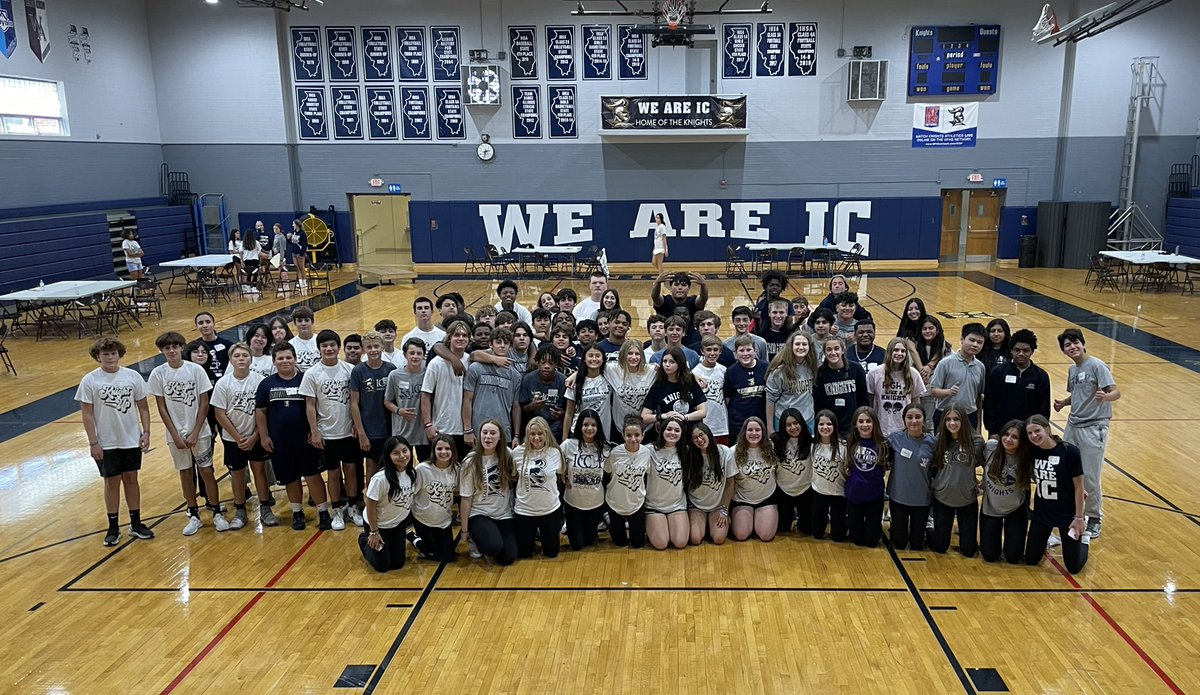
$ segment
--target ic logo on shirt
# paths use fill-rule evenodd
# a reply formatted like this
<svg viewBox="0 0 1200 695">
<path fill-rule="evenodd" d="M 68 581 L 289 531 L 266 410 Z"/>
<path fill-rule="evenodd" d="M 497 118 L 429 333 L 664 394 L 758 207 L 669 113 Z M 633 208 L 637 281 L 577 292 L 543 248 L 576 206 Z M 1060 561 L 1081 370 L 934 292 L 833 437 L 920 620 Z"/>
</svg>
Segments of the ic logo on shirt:
<svg viewBox="0 0 1200 695">
<path fill-rule="evenodd" d="M 113 409 L 122 414 L 127 413 L 133 405 L 133 387 L 130 385 L 113 385 L 100 387 L 98 395 L 102 403 L 106 406 Z"/>
</svg>

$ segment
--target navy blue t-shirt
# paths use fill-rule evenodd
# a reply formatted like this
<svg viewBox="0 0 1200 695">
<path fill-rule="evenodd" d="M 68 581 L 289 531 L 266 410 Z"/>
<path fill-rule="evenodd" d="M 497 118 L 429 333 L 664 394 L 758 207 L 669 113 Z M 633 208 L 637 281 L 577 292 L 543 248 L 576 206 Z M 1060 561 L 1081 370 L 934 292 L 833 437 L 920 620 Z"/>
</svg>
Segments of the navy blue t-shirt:
<svg viewBox="0 0 1200 695">
<path fill-rule="evenodd" d="M 306 411 L 305 397 L 298 392 L 303 376 L 302 372 L 298 372 L 292 379 L 285 379 L 277 374 L 270 375 L 260 383 L 256 392 L 256 408 L 266 408 L 269 435 L 275 450 L 283 450 L 294 451 L 308 444 L 309 428 Z"/>
<path fill-rule="evenodd" d="M 765 419 L 766 388 L 766 362 L 757 359 L 755 366 L 748 369 L 737 363 L 727 368 L 724 387 L 724 393 L 728 403 L 729 430 L 731 438 L 740 432 L 744 422 L 753 416 Z"/>
</svg>

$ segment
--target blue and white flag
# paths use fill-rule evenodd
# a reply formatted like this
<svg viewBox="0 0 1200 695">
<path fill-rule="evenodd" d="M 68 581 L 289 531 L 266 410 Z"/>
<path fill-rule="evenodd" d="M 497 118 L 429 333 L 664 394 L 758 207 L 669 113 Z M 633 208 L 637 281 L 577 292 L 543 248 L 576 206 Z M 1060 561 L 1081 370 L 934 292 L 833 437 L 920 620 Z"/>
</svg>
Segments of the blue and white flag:
<svg viewBox="0 0 1200 695">
<path fill-rule="evenodd" d="M 304 140 L 328 140 L 328 128 L 325 104 L 325 87 L 314 86 L 312 87 L 296 87 L 297 120 L 299 129 L 299 139 Z"/>
<path fill-rule="evenodd" d="M 396 31 L 396 39 L 399 58 L 398 67 L 399 81 L 428 81 L 428 67 L 425 37 L 425 28 L 421 26 L 397 26 Z"/>
<path fill-rule="evenodd" d="M 432 139 L 427 87 L 401 87 L 401 105 L 400 103 L 403 139 L 408 140 L 428 140 Z"/>
<path fill-rule="evenodd" d="M 604 24 L 582 26 L 582 48 L 583 80 L 612 79 L 612 25 Z"/>
<path fill-rule="evenodd" d="M 326 36 L 329 60 L 329 80 L 334 81 L 358 81 L 357 60 L 357 53 L 354 27 L 344 27 L 326 27 Z"/>
<path fill-rule="evenodd" d="M 950 104 L 914 104 L 912 147 L 916 148 L 931 147 L 975 147 L 977 138 L 978 118 L 978 102 Z"/>
<path fill-rule="evenodd" d="M 440 87 L 435 87 L 435 94 L 438 140 L 460 140 L 465 139 L 465 115 L 463 107 L 462 87 Z"/>
<path fill-rule="evenodd" d="M 344 87 L 334 86 L 331 90 L 331 102 L 334 121 L 334 139 L 363 139 L 363 134 L 359 88 L 355 86 Z"/>
<path fill-rule="evenodd" d="M 393 80 L 394 71 L 390 27 L 361 27 L 361 33 L 363 49 L 364 71 L 364 80 L 369 81 L 380 81 L 389 82 Z"/>
</svg>

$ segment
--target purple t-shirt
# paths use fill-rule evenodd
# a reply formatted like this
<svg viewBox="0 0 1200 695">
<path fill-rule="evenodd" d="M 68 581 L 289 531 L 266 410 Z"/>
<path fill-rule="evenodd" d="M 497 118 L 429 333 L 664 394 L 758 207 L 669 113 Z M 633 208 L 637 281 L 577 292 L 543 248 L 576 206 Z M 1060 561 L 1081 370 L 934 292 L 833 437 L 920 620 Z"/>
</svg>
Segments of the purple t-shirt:
<svg viewBox="0 0 1200 695">
<path fill-rule="evenodd" d="M 857 504 L 865 504 L 880 499 L 884 494 L 884 472 L 883 463 L 879 458 L 874 441 L 860 438 L 849 464 L 849 474 L 846 481 L 845 494 L 848 503 Z"/>
</svg>

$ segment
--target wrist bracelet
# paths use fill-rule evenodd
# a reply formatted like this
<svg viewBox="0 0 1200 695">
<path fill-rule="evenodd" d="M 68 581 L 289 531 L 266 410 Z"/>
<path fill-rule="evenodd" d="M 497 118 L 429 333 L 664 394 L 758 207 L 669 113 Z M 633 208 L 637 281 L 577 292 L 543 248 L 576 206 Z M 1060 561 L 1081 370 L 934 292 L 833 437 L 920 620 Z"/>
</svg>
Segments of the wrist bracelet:
<svg viewBox="0 0 1200 695">
<path fill-rule="evenodd" d="M 424 428 L 428 428 L 433 425 L 433 422 L 425 422 L 423 426 Z"/>
<path fill-rule="evenodd" d="M 98 442 L 96 441 L 91 441 L 90 443 L 89 441 L 89 446 L 94 446 L 98 445 Z"/>
</svg>

